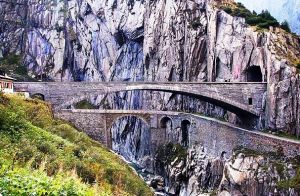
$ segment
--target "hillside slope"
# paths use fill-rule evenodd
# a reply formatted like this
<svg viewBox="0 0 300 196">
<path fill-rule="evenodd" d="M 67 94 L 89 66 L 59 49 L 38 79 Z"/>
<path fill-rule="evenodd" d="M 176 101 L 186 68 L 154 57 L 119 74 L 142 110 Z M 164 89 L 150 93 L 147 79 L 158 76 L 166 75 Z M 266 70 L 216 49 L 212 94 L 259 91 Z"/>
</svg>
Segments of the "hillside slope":
<svg viewBox="0 0 300 196">
<path fill-rule="evenodd" d="M 0 194 L 7 195 L 27 195 L 31 194 L 42 195 L 146 195 L 153 195 L 148 186 L 135 174 L 133 170 L 115 155 L 109 151 L 100 144 L 90 139 L 84 134 L 79 132 L 69 125 L 64 122 L 53 119 L 50 108 L 46 103 L 36 100 L 29 100 L 14 96 L 8 97 L 1 95 L 0 102 Z"/>
</svg>

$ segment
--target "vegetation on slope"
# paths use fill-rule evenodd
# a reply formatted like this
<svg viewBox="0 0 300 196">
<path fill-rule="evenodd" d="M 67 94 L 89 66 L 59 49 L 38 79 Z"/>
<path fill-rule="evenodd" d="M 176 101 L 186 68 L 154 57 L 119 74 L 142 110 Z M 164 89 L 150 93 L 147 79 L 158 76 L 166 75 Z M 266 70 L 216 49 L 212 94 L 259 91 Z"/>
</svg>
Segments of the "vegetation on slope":
<svg viewBox="0 0 300 196">
<path fill-rule="evenodd" d="M 22 60 L 22 56 L 20 55 L 13 54 L 9 54 L 2 58 L 0 58 L 0 70 L 4 71 L 10 76 L 11 76 L 20 81 L 36 81 L 36 80 L 28 75 L 28 72 L 25 66 L 23 65 Z"/>
<path fill-rule="evenodd" d="M 91 103 L 87 100 L 83 100 L 79 102 L 74 105 L 75 109 L 97 109 L 100 108 L 96 106 Z"/>
<path fill-rule="evenodd" d="M 64 122 L 54 119 L 49 106 L 40 100 L 24 99 L 20 97 L 12 96 L 8 97 L 0 94 L 0 193 L 4 195 L 109 195 L 153 195 L 147 185 L 133 172 L 134 171 L 115 155 L 98 143 L 92 140 L 84 134 L 75 130 L 72 126 Z"/>
<path fill-rule="evenodd" d="M 290 33 L 291 31 L 289 25 L 287 21 L 285 21 L 280 24 L 269 12 L 270 11 L 265 10 L 258 14 L 254 11 L 252 12 L 247 9 L 244 5 L 240 3 L 237 3 L 233 6 L 222 6 L 221 8 L 227 13 L 233 16 L 241 17 L 245 18 L 246 23 L 252 26 L 256 26 L 263 29 L 268 29 L 270 26 L 275 27 L 279 27 Z"/>
</svg>

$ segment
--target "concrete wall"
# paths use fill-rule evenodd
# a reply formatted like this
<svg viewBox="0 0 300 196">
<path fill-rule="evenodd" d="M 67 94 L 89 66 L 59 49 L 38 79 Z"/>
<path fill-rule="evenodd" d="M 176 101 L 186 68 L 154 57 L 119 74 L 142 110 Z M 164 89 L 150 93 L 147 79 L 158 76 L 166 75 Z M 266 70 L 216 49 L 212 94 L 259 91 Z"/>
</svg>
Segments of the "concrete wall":
<svg viewBox="0 0 300 196">
<path fill-rule="evenodd" d="M 225 122 L 219 121 L 211 118 L 195 115 L 185 113 L 157 111 L 137 111 L 103 110 L 63 110 L 55 114 L 58 117 L 67 120 L 71 122 L 80 129 L 85 132 L 94 139 L 101 142 L 110 147 L 111 145 L 111 139 L 110 128 L 106 128 L 107 120 L 112 122 L 122 116 L 128 116 L 132 115 L 143 119 L 150 124 L 151 130 L 151 139 L 152 149 L 154 149 L 158 146 L 167 142 L 165 129 L 160 127 L 160 120 L 166 116 L 172 120 L 173 130 L 181 127 L 181 122 L 184 120 L 189 120 L 191 124 L 189 131 L 189 145 L 197 143 L 203 145 L 208 153 L 216 157 L 220 157 L 223 151 L 224 152 L 231 154 L 234 149 L 241 146 L 258 151 L 269 152 L 275 152 L 279 149 L 282 149 L 285 155 L 290 156 L 300 155 L 300 141 L 296 141 L 258 132 L 242 129 Z"/>
</svg>

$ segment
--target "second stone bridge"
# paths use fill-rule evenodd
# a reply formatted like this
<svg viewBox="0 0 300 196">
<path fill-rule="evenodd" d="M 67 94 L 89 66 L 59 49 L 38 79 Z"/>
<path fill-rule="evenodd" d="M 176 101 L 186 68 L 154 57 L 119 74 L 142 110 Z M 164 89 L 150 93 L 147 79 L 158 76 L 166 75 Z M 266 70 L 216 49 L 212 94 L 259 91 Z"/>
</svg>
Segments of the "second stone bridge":
<svg viewBox="0 0 300 196">
<path fill-rule="evenodd" d="M 95 140 L 99 141 L 111 149 L 113 140 L 111 128 L 114 122 L 123 117 L 131 117 L 133 116 L 145 122 L 150 127 L 150 149 L 156 149 L 157 147 L 170 141 L 166 132 L 167 122 L 171 132 L 180 134 L 180 141 L 172 141 L 187 147 L 197 143 L 202 145 L 211 155 L 220 156 L 226 153 L 231 154 L 234 149 L 241 146 L 255 150 L 269 152 L 276 152 L 282 149 L 285 155 L 300 155 L 300 141 L 297 141 L 278 137 L 259 132 L 251 131 L 236 127 L 228 123 L 211 118 L 192 114 L 178 112 L 158 111 L 128 110 L 73 110 L 61 110 L 54 113 L 56 117 L 70 122 L 80 129 Z"/>
<path fill-rule="evenodd" d="M 210 83 L 204 82 L 198 83 L 176 82 L 110 82 L 108 83 L 98 82 L 33 82 L 26 83 L 15 83 L 14 85 L 16 92 L 29 92 L 31 96 L 37 94 L 54 105 L 55 110 L 63 109 L 80 101 L 88 99 L 99 95 L 123 91 L 144 90 L 169 92 L 191 96 L 216 105 L 237 114 L 260 116 L 263 111 L 263 102 L 264 96 L 267 91 L 267 84 L 265 83 L 246 82 L 234 83 Z"/>
</svg>

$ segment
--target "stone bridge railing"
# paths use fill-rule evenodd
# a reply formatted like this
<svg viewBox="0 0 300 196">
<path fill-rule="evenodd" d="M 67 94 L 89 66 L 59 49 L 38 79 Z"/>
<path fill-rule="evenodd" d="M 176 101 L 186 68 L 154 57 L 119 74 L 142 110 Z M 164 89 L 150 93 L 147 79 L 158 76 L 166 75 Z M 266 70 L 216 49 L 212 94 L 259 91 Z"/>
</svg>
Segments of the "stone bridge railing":
<svg viewBox="0 0 300 196">
<path fill-rule="evenodd" d="M 143 90 L 167 92 L 188 95 L 206 101 L 224 108 L 225 109 L 234 113 L 241 114 L 249 114 L 259 116 L 263 111 L 263 103 L 264 95 L 267 90 L 267 83 L 246 83 L 248 82 L 240 83 L 205 83 L 167 82 L 130 82 L 132 83 L 124 82 L 111 82 L 107 83 L 97 82 L 62 82 L 64 83 L 56 82 L 34 82 L 32 83 L 16 83 L 14 84 L 16 92 L 17 91 L 29 92 L 31 95 L 36 94 L 42 94 L 46 100 L 52 103 L 56 109 L 61 109 L 85 99 L 99 95 L 123 91 Z"/>
<path fill-rule="evenodd" d="M 56 117 L 66 120 L 70 122 L 94 139 L 99 141 L 111 148 L 112 146 L 112 141 L 111 128 L 112 124 L 122 117 L 133 116 L 143 120 L 150 127 L 151 135 L 151 143 L 152 149 L 160 145 L 168 142 L 165 128 L 161 126 L 162 124 L 162 119 L 166 117 L 170 119 L 172 124 L 172 130 L 176 130 L 181 129 L 182 121 L 189 121 L 191 126 L 190 126 L 188 134 L 188 144 L 191 145 L 198 143 L 204 146 L 209 153 L 218 157 L 224 152 L 231 154 L 234 149 L 241 146 L 258 151 L 269 152 L 275 152 L 282 148 L 285 155 L 290 156 L 300 155 L 300 141 L 278 137 L 260 132 L 243 129 L 232 125 L 232 124 L 211 118 L 198 115 L 178 112 L 163 111 L 125 110 L 60 110 L 55 113 Z"/>
</svg>

